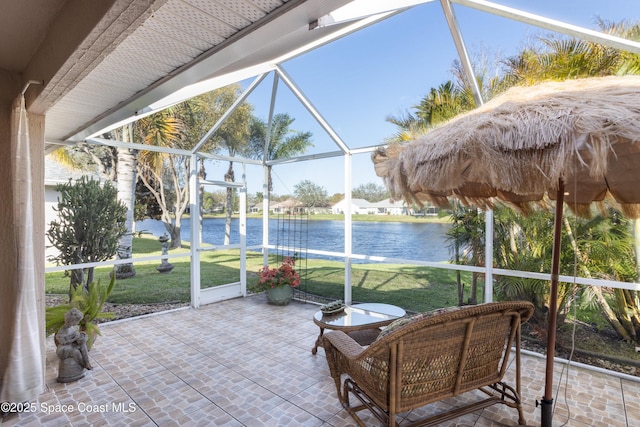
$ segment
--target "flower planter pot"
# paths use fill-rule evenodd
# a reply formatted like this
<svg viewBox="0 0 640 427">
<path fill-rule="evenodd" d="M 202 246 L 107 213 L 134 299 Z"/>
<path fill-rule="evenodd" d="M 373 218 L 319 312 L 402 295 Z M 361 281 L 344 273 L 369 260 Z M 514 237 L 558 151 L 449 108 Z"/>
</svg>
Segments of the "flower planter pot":
<svg viewBox="0 0 640 427">
<path fill-rule="evenodd" d="M 292 299 L 293 295 L 293 288 L 289 286 L 282 286 L 280 287 L 270 288 L 265 291 L 267 296 L 268 303 L 274 305 L 288 305 Z"/>
</svg>

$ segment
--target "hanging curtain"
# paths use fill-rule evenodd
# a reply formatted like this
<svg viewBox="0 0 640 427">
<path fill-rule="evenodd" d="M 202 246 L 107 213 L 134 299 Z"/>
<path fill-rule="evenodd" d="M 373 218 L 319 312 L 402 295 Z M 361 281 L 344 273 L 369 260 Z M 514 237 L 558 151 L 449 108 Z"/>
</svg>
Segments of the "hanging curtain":
<svg viewBox="0 0 640 427">
<path fill-rule="evenodd" d="M 33 243 L 33 210 L 29 135 L 24 96 L 20 95 L 13 104 L 11 122 L 11 145 L 14 176 L 13 186 L 14 206 L 14 228 L 17 259 L 16 284 L 16 308 L 13 324 L 9 325 L 12 329 L 12 338 L 9 344 L 9 357 L 6 370 L 3 374 L 0 401 L 17 402 L 34 401 L 44 390 L 43 343 L 44 333 L 38 310 L 38 295 L 34 267 L 35 254 Z"/>
</svg>

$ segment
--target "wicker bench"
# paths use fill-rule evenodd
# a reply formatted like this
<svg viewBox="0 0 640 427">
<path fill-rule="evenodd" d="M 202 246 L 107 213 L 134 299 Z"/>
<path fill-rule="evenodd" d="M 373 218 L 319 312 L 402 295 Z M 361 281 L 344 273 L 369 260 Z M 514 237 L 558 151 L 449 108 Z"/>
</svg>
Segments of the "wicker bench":
<svg viewBox="0 0 640 427">
<path fill-rule="evenodd" d="M 489 303 L 422 314 L 381 336 L 368 346 L 362 346 L 342 331 L 333 331 L 325 334 L 323 344 L 331 375 L 335 382 L 339 400 L 361 427 L 365 425 L 356 412 L 367 409 L 388 426 L 396 426 L 396 415 L 435 402 L 478 389 L 486 393 L 486 397 L 444 413 L 432 415 L 411 425 L 433 425 L 499 403 L 518 409 L 518 424 L 525 424 L 520 395 L 520 325 L 529 319 L 533 312 L 533 304 L 526 302 Z M 503 379 L 510 361 L 512 345 L 515 345 L 515 387 L 506 384 Z M 359 400 L 355 406 L 350 402 L 350 394 Z"/>
</svg>

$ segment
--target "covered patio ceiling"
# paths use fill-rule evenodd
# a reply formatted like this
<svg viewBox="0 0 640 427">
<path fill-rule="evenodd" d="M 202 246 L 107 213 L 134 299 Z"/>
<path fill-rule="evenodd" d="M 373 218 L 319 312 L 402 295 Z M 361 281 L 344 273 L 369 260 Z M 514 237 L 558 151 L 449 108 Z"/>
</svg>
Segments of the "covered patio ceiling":
<svg viewBox="0 0 640 427">
<path fill-rule="evenodd" d="M 347 0 L 117 0 L 102 2 L 98 8 L 89 2 L 70 0 L 54 0 L 43 6 L 39 0 L 27 0 L 9 3 L 0 20 L 0 26 L 16 42 L 2 44 L 0 68 L 23 72 L 24 80 L 43 81 L 43 86 L 34 86 L 26 93 L 28 107 L 31 112 L 46 113 L 46 135 L 47 149 L 54 149 L 61 143 L 78 142 L 91 135 L 194 95 L 194 90 L 202 92 L 233 83 L 269 70 L 276 64 L 391 14 L 407 2 L 396 2 L 393 10 L 371 16 L 368 10 L 364 18 L 335 25 L 318 25 L 317 20 L 353 1 Z M 186 92 L 175 92 L 205 80 L 209 81 L 206 88 L 192 88 Z"/>
<path fill-rule="evenodd" d="M 26 92 L 28 109 L 33 112 L 46 113 L 46 151 L 51 151 L 63 144 L 75 143 L 195 95 L 266 72 L 287 60 L 413 6 L 435 0 L 330 0 L 113 0 L 96 3 L 79 0 L 24 0 L 19 2 L 3 1 L 4 12 L 0 18 L 0 28 L 13 43 L 3 43 L 0 49 L 0 68 L 21 73 L 24 81 L 43 81 L 44 85 L 32 85 Z M 445 13 L 464 66 L 466 54 L 451 4 L 452 2 L 548 29 L 640 53 L 640 44 L 481 0 L 440 0 L 442 7 L 433 10 Z"/>
</svg>

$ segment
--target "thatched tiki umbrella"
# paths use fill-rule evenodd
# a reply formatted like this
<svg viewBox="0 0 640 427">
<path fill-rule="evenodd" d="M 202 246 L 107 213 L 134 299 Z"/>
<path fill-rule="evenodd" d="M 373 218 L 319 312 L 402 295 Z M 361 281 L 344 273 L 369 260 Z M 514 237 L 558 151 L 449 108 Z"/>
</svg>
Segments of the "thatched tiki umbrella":
<svg viewBox="0 0 640 427">
<path fill-rule="evenodd" d="M 513 88 L 479 108 L 456 118 L 416 140 L 378 150 L 373 156 L 376 173 L 383 178 L 393 197 L 406 199 L 408 203 L 430 201 L 441 207 L 448 206 L 448 198 L 455 197 L 466 203 L 490 209 L 497 199 L 513 205 L 525 212 L 546 197 L 556 201 L 556 209 L 549 309 L 545 392 L 542 402 L 542 426 L 551 426 L 553 375 L 562 208 L 564 201 L 578 215 L 588 215 L 594 204 L 604 207 L 604 201 L 615 201 L 626 216 L 633 218 L 640 216 L 640 76 L 626 76 L 574 80 Z"/>
</svg>

